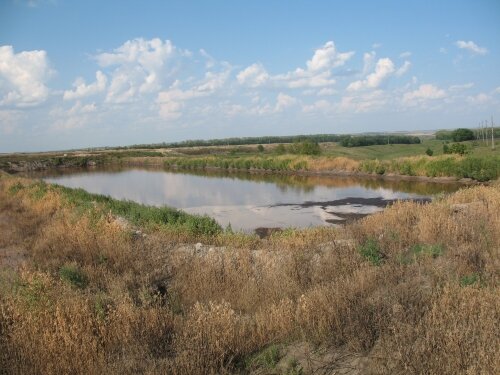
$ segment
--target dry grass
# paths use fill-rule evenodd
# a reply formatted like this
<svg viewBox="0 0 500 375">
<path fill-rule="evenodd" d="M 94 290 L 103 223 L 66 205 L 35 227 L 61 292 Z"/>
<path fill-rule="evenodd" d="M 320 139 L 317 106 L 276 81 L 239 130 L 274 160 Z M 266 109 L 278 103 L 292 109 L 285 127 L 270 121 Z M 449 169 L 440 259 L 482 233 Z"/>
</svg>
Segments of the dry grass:
<svg viewBox="0 0 500 375">
<path fill-rule="evenodd" d="M 360 167 L 360 162 L 346 157 L 338 157 L 332 158 L 322 157 L 308 160 L 308 169 L 314 171 L 343 171 L 354 172 L 359 171 Z"/>
<path fill-rule="evenodd" d="M 184 374 L 248 373 L 246 359 L 272 344 L 302 341 L 363 354 L 370 358 L 366 372 L 419 374 L 498 373 L 500 368 L 499 311 L 500 186 L 468 188 L 428 205 L 401 203 L 346 228 L 285 231 L 262 241 L 249 236 L 221 234 L 211 238 L 163 231 L 152 231 L 145 237 L 133 235 L 95 211 L 76 212 L 55 193 L 38 194 L 33 188 L 15 189 L 16 184 L 30 185 L 30 181 L 1 176 L 0 181 L 0 210 L 8 210 L 12 231 L 0 235 L 0 252 L 5 243 L 22 242 L 29 254 L 13 281 L 0 275 L 0 373 L 161 373 Z M 213 244 L 198 251 L 190 244 L 200 241 Z"/>
</svg>

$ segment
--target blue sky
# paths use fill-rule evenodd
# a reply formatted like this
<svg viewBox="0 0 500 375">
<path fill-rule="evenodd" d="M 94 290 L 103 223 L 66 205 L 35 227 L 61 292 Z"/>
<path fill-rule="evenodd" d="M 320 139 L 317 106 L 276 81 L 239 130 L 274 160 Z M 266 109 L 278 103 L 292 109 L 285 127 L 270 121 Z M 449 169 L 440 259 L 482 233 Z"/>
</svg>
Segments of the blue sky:
<svg viewBox="0 0 500 375">
<path fill-rule="evenodd" d="M 128 1 L 2 0 L 0 4 L 0 152 L 48 150 L 238 136 L 437 129 L 474 126 L 492 116 L 500 123 L 500 2 L 496 0 L 460 1 L 199 1 Z"/>
</svg>

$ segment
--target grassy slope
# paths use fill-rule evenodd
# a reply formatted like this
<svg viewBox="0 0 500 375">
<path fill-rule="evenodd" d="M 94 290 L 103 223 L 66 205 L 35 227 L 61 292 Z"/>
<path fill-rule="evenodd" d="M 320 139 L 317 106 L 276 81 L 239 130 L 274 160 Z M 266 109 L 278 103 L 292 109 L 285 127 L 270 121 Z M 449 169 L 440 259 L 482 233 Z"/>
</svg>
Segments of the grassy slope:
<svg viewBox="0 0 500 375">
<path fill-rule="evenodd" d="M 0 249 L 18 243 L 27 249 L 26 267 L 14 274 L 0 273 L 0 368 L 7 373 L 170 373 L 174 374 L 276 372 L 272 367 L 282 354 L 269 345 L 308 341 L 316 345 L 343 349 L 356 356 L 371 353 L 363 371 L 373 373 L 446 374 L 469 373 L 497 373 L 500 366 L 498 314 L 500 307 L 498 279 L 500 236 L 500 186 L 476 187 L 463 190 L 429 205 L 402 203 L 348 227 L 285 232 L 264 240 L 221 234 L 211 236 L 189 233 L 182 239 L 166 228 L 150 226 L 145 237 L 132 236 L 115 224 L 99 206 L 70 202 L 66 190 L 41 188 L 34 182 L 2 176 L 0 180 L 0 211 L 9 212 L 12 231 L 0 237 Z M 200 240 L 226 247 L 198 251 L 179 242 Z M 298 374 L 305 362 L 293 366 Z"/>
</svg>

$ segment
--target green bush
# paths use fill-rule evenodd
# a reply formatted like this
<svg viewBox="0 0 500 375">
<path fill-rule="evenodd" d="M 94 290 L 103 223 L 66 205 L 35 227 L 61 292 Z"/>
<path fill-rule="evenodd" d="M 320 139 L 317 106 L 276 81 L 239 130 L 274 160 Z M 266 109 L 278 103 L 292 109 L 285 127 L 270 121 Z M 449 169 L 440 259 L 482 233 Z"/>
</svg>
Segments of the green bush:
<svg viewBox="0 0 500 375">
<path fill-rule="evenodd" d="M 426 148 L 428 149 L 424 152 L 429 156 L 433 156 L 434 153 L 432 149 L 430 148 Z"/>
</svg>

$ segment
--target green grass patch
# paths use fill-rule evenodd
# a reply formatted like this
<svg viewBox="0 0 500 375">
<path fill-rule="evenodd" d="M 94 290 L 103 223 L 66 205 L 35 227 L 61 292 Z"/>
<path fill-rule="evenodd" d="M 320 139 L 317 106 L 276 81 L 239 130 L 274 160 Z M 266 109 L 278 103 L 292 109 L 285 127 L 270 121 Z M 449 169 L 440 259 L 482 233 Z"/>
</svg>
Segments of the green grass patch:
<svg viewBox="0 0 500 375">
<path fill-rule="evenodd" d="M 75 287 L 80 289 L 84 289 L 88 284 L 88 280 L 81 268 L 74 264 L 64 264 L 59 270 L 59 276 L 61 280 Z"/>
<path fill-rule="evenodd" d="M 159 207 L 143 205 L 132 201 L 121 200 L 117 200 L 105 195 L 92 194 L 82 189 L 74 189 L 55 185 L 55 188 L 59 190 L 66 201 L 80 209 L 87 210 L 97 209 L 104 213 L 109 212 L 115 215 L 124 217 L 132 223 L 139 226 L 156 225 L 185 230 L 193 234 L 214 235 L 222 232 L 222 228 L 214 219 L 207 216 L 192 215 L 176 209 L 164 206 Z"/>
<path fill-rule="evenodd" d="M 260 352 L 255 354 L 245 360 L 245 369 L 260 368 L 264 368 L 268 370 L 274 369 L 278 363 L 281 358 L 281 351 L 279 345 L 271 345 Z"/>
<path fill-rule="evenodd" d="M 462 287 L 473 286 L 471 285 L 479 284 L 480 282 L 480 275 L 477 273 L 473 273 L 471 274 L 462 276 L 459 280 L 459 285 Z"/>
<path fill-rule="evenodd" d="M 15 195 L 16 194 L 24 188 L 24 185 L 22 183 L 18 182 L 10 186 L 9 190 L 8 190 L 11 195 Z"/>
<path fill-rule="evenodd" d="M 358 250 L 363 257 L 368 261 L 374 265 L 379 266 L 383 261 L 383 255 L 381 252 L 378 242 L 375 240 L 370 238 L 363 243 L 359 246 Z"/>
</svg>

